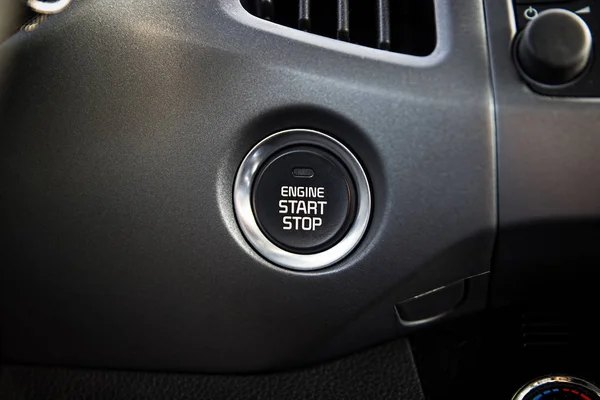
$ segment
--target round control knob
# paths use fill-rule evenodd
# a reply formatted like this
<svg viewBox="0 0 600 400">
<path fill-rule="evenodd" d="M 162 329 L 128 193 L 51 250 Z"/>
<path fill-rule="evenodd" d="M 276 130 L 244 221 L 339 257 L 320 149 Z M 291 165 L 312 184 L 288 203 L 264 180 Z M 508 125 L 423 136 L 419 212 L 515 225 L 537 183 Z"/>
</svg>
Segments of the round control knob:
<svg viewBox="0 0 600 400">
<path fill-rule="evenodd" d="M 269 160 L 259 173 L 254 184 L 253 197 L 254 214 L 259 225 L 264 234 L 281 248 L 291 252 L 304 254 L 315 253 L 331 247 L 344 236 L 353 219 L 356 202 L 355 188 L 349 173 L 337 158 L 328 152 L 315 147 L 304 146 L 289 148 L 277 154 Z"/>
<path fill-rule="evenodd" d="M 575 13 L 562 9 L 551 9 L 541 13 L 531 20 L 519 37 L 516 47 L 516 61 L 521 72 L 525 78 L 536 83 L 551 85 L 560 85 L 568 83 L 583 73 L 590 61 L 592 48 L 592 36 L 588 25 Z"/>
<path fill-rule="evenodd" d="M 512 400 L 600 400 L 600 390 L 593 384 L 585 380 L 579 378 L 567 376 L 548 376 L 536 380 L 527 384 L 516 393 Z"/>
</svg>

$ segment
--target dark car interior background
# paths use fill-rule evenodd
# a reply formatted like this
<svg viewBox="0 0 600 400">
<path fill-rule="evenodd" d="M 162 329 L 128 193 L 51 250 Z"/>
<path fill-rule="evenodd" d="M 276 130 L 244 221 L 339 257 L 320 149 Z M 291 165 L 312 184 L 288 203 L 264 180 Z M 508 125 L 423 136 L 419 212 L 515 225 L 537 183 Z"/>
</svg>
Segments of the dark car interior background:
<svg viewBox="0 0 600 400">
<path fill-rule="evenodd" d="M 600 32 L 600 0 L 46 0 L 4 0 L 0 7 L 0 240 L 0 399 L 429 399 L 600 400 L 597 279 L 600 262 L 600 70 L 597 41 Z"/>
</svg>

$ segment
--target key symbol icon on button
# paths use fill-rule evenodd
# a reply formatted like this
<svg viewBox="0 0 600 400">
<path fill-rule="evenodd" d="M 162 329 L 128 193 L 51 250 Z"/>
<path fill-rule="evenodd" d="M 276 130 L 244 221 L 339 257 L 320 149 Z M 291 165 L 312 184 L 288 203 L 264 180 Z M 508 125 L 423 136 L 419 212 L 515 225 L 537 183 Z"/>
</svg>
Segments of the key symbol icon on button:
<svg viewBox="0 0 600 400">
<path fill-rule="evenodd" d="M 528 20 L 532 20 L 537 17 L 539 13 L 537 9 L 531 6 L 530 7 L 526 9 L 524 13 L 524 17 Z"/>
</svg>

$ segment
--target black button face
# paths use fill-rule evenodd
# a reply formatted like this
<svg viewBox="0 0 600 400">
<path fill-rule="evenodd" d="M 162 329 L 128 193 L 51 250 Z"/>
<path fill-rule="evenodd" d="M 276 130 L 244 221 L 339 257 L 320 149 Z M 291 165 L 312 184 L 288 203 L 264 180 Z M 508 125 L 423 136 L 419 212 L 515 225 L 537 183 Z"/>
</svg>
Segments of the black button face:
<svg viewBox="0 0 600 400">
<path fill-rule="evenodd" d="M 294 253 L 307 254 L 321 252 L 331 247 L 343 238 L 354 218 L 356 203 L 355 187 L 347 170 L 337 158 L 328 152 L 315 147 L 304 146 L 285 149 L 266 162 L 256 179 L 253 189 L 253 212 L 260 228 L 267 238 L 281 248 Z"/>
</svg>

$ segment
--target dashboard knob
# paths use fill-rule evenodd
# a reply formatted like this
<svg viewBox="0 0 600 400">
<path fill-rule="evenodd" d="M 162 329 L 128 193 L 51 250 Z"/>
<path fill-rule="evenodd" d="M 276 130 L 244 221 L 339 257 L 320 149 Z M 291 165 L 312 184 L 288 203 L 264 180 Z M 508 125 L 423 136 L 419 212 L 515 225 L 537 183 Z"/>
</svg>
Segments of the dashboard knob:
<svg viewBox="0 0 600 400">
<path fill-rule="evenodd" d="M 529 383 L 523 387 L 514 395 L 513 400 L 600 400 L 600 389 L 590 382 L 576 377 L 566 376 L 546 376 L 538 379 Z"/>
<path fill-rule="evenodd" d="M 516 61 L 520 71 L 524 78 L 535 83 L 550 85 L 560 85 L 568 83 L 583 73 L 590 62 L 592 49 L 592 36 L 588 25 L 575 13 L 562 9 L 553 9 L 542 12 L 530 21 L 518 38 L 516 46 Z"/>
</svg>

